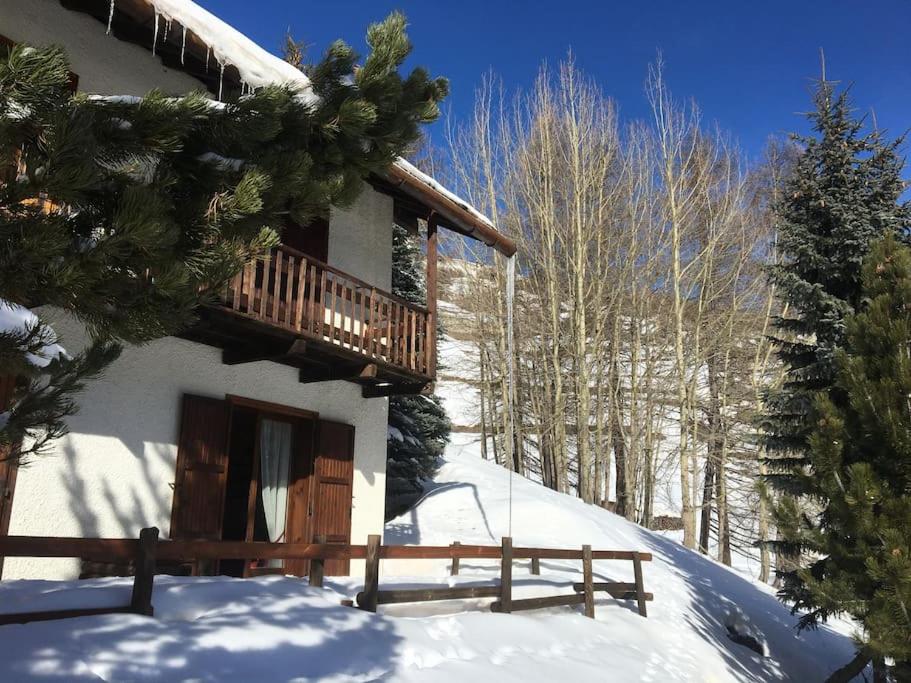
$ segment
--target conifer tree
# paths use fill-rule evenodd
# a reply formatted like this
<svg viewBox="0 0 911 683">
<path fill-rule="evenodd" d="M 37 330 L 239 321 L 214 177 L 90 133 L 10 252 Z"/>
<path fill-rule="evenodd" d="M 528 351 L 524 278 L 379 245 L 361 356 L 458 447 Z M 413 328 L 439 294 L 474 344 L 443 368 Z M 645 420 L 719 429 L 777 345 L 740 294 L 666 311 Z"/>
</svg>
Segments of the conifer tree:
<svg viewBox="0 0 911 683">
<path fill-rule="evenodd" d="M 796 520 L 816 504 L 813 486 L 807 475 L 812 407 L 817 393 L 829 391 L 833 385 L 835 351 L 844 343 L 845 318 L 859 308 L 862 299 L 861 266 L 873 242 L 886 234 L 900 234 L 909 226 L 909 207 L 898 202 L 904 188 L 901 173 L 903 162 L 897 151 L 900 141 L 886 142 L 880 131 L 864 132 L 864 122 L 853 117 L 847 92 L 836 93 L 833 83 L 822 80 L 815 93 L 815 110 L 808 115 L 814 135 L 794 138 L 804 149 L 784 190 L 777 211 L 781 263 L 771 268 L 771 278 L 789 314 L 777 320 L 777 348 L 787 373 L 782 388 L 766 397 L 768 410 L 762 425 L 767 450 L 770 488 L 780 499 L 779 538 L 772 543 L 781 557 L 787 558 L 787 565 L 779 572 L 782 583 L 780 596 L 798 609 L 807 608 L 811 610 L 801 624 L 809 627 L 826 614 L 825 610 L 817 612 L 807 593 L 803 573 L 795 571 L 805 548 L 803 535 L 796 532 Z"/>
<path fill-rule="evenodd" d="M 402 499 L 421 492 L 423 482 L 434 474 L 451 432 L 451 423 L 437 395 L 391 396 L 389 406 L 389 424 L 387 442 L 387 477 L 386 481 L 387 511 L 394 515 Z M 404 229 L 396 224 L 393 228 L 393 266 L 392 285 L 393 293 L 411 302 L 422 305 L 427 301 L 421 267 L 422 255 L 416 240 Z"/>
<path fill-rule="evenodd" d="M 78 357 L 56 356 L 34 364 L 35 352 L 55 341 L 52 330 L 40 321 L 0 329 L 0 374 L 18 377 L 12 408 L 0 415 L 0 445 L 21 444 L 20 457 L 36 452 L 65 431 L 65 418 L 75 410 L 74 393 L 115 358 L 121 343 L 141 343 L 182 330 L 192 323 L 197 306 L 215 294 L 244 264 L 276 243 L 278 234 L 289 219 L 301 225 L 355 199 L 369 173 L 381 173 L 418 138 L 420 124 L 435 120 L 448 85 L 417 67 L 405 78 L 398 71 L 410 48 L 402 15 L 396 14 L 367 30 L 371 51 L 360 68 L 355 68 L 356 53 L 338 41 L 318 64 L 302 67 L 310 76 L 314 97 L 305 97 L 291 86 L 265 87 L 232 103 L 214 103 L 200 92 L 173 99 L 154 91 L 143 97 L 94 97 L 70 92 L 68 59 L 60 49 L 18 46 L 0 51 L 0 169 L 10 169 L 0 181 L 0 304 L 8 314 L 47 306 L 66 311 L 84 324 L 95 342 Z"/>
<path fill-rule="evenodd" d="M 860 650 L 851 670 L 856 676 L 867 661 L 891 659 L 898 663 L 911 662 L 911 403 L 911 251 L 889 236 L 875 245 L 862 270 L 863 310 L 846 318 L 844 345 L 834 353 L 834 388 L 816 395 L 804 474 L 806 495 L 822 503 L 818 514 L 792 516 L 790 508 L 781 512 L 792 536 L 819 560 L 809 569 L 798 572 L 804 583 L 800 606 L 812 610 L 803 618 L 809 622 L 834 614 L 848 614 L 861 625 Z"/>
</svg>

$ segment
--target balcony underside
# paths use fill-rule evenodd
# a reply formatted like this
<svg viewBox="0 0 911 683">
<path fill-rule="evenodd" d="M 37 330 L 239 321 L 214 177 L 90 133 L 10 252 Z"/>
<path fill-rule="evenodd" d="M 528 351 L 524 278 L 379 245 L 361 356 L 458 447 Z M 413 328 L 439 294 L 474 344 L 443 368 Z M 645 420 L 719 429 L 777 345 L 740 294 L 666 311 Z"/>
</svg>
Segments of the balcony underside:
<svg viewBox="0 0 911 683">
<path fill-rule="evenodd" d="M 198 323 L 181 335 L 185 338 L 222 349 L 222 359 L 225 364 L 232 365 L 262 361 L 270 361 L 299 369 L 299 381 L 303 383 L 342 380 L 353 382 L 362 386 L 363 395 L 367 398 L 385 396 L 423 393 L 431 389 L 433 379 L 428 375 L 396 366 L 379 359 L 372 358 L 329 341 L 299 334 L 217 306 L 208 306 L 201 309 Z"/>
</svg>

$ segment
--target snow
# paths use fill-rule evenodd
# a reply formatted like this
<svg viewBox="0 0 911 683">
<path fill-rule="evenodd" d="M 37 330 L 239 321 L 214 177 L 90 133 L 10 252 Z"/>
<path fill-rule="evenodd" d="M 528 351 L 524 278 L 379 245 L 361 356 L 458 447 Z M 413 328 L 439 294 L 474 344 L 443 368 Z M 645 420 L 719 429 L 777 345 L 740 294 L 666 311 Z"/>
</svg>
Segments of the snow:
<svg viewBox="0 0 911 683">
<path fill-rule="evenodd" d="M 493 544 L 509 533 L 510 487 L 512 492 L 512 539 L 515 546 L 576 547 L 590 543 L 595 549 L 624 549 L 651 552 L 655 560 L 643 566 L 646 589 L 655 593 L 655 601 L 648 604 L 649 618 L 642 621 L 629 604 L 607 599 L 597 601 L 596 620 L 610 626 L 612 649 L 604 654 L 604 666 L 625 667 L 648 661 L 661 678 L 676 680 L 816 680 L 854 655 L 850 624 L 839 622 L 798 636 L 795 631 L 796 618 L 776 598 L 772 589 L 679 545 L 676 541 L 642 528 L 610 512 L 513 475 L 511 485 L 508 471 L 478 456 L 479 444 L 466 441 L 467 435 L 456 435 L 432 489 L 413 509 L 388 523 L 384 542 L 445 546 L 457 539 L 463 543 Z M 523 576 L 518 564 L 513 579 L 518 589 L 544 595 L 540 581 L 568 583 L 581 580 L 578 562 L 542 561 L 542 577 Z M 595 562 L 595 573 L 608 580 L 633 581 L 630 562 Z M 765 658 L 728 639 L 728 628 L 754 639 L 769 653 Z M 473 575 L 497 575 L 496 563 L 471 562 Z M 629 679 L 646 679 L 645 666 Z M 434 568 L 442 576 L 446 566 Z M 570 607 L 554 613 L 571 613 Z"/>
<path fill-rule="evenodd" d="M 269 52 L 228 24 L 190 0 L 148 0 L 156 12 L 155 27 L 156 33 L 160 15 L 168 24 L 175 22 L 196 35 L 211 49 L 211 53 L 223 69 L 227 63 L 236 67 L 243 82 L 255 88 L 277 83 L 296 86 L 301 96 L 311 102 L 317 101 L 309 79 L 295 67 Z"/>
<path fill-rule="evenodd" d="M 329 578 L 324 589 L 311 588 L 304 579 L 271 576 L 244 580 L 221 577 L 156 577 L 153 599 L 155 618 L 117 614 L 0 627 L 0 680 L 145 681 L 295 680 L 304 681 L 533 681 L 568 680 L 712 681 L 819 680 L 854 654 L 848 625 L 839 622 L 799 636 L 794 632 L 795 619 L 767 587 L 751 582 L 735 572 L 603 510 L 518 477 L 512 477 L 513 544 L 576 548 L 587 542 L 599 549 L 626 549 L 652 552 L 655 560 L 644 565 L 645 588 L 655 594 L 647 620 L 638 615 L 632 602 L 598 597 L 595 621 L 585 618 L 578 608 L 559 608 L 507 615 L 488 612 L 489 600 L 390 605 L 375 615 L 339 605 L 362 589 L 362 576 Z M 385 543 L 448 544 L 457 539 L 465 543 L 496 543 L 508 532 L 509 472 L 478 457 L 474 443 L 463 441 L 451 448 L 431 490 L 413 509 L 386 525 Z M 0 582 L 0 612 L 128 604 L 131 579 L 112 578 L 67 582 L 27 581 Z M 449 577 L 447 562 L 430 562 L 418 576 L 393 576 L 392 561 L 383 561 L 381 586 L 460 585 L 497 581 L 498 562 L 463 559 L 460 577 Z M 580 580 L 579 562 L 543 560 L 541 576 L 531 576 L 527 562 L 516 561 L 513 576 L 515 598 L 572 592 L 571 582 Z M 595 561 L 596 580 L 632 581 L 631 562 Z M 728 628 L 758 642 L 766 657 L 730 640 Z"/>
<path fill-rule="evenodd" d="M 41 324 L 39 318 L 30 310 L 20 305 L 0 299 L 0 333 L 11 333 L 18 334 L 25 333 Z M 25 355 L 28 362 L 37 368 L 45 368 L 54 360 L 62 356 L 67 356 L 64 348 L 56 343 L 56 339 L 52 339 L 40 349 L 38 353 L 30 353 Z"/>
<path fill-rule="evenodd" d="M 492 221 L 466 201 L 445 187 L 430 176 L 422 172 L 406 160 L 399 158 L 396 162 L 396 166 L 437 193 L 445 197 L 452 202 L 456 204 L 469 213 L 475 218 L 492 229 L 495 229 Z"/>
</svg>

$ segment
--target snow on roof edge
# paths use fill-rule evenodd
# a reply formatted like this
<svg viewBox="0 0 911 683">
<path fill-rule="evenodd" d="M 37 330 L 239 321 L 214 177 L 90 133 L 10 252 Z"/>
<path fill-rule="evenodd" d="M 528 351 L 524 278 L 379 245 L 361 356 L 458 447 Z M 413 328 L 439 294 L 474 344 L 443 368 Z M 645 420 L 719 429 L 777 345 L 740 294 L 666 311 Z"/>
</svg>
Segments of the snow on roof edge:
<svg viewBox="0 0 911 683">
<path fill-rule="evenodd" d="M 399 157 L 395 162 L 395 165 L 427 186 L 434 191 L 442 195 L 468 212 L 475 218 L 493 230 L 497 230 L 492 221 L 485 215 L 472 206 L 471 204 L 460 197 L 427 174 L 421 171 L 412 164 L 403 158 Z"/>
<path fill-rule="evenodd" d="M 253 87 L 260 87 L 278 82 L 299 87 L 302 95 L 313 101 L 317 100 L 310 81 L 301 71 L 263 48 L 247 36 L 190 0 L 146 0 L 156 13 L 156 23 L 161 16 L 166 22 L 175 22 L 193 33 L 210 48 L 217 62 L 222 65 L 230 64 L 237 68 L 242 81 Z"/>
</svg>

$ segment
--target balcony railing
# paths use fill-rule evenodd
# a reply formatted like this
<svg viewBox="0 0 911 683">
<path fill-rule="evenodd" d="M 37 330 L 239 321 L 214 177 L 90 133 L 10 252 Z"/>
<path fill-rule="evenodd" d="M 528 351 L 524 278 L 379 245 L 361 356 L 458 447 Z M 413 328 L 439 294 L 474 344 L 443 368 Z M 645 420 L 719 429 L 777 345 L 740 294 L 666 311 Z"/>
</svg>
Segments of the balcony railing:
<svg viewBox="0 0 911 683">
<path fill-rule="evenodd" d="M 426 308 L 408 302 L 295 250 L 282 245 L 264 258 L 250 263 L 228 285 L 223 300 L 223 305 L 238 314 L 291 331 L 305 338 L 340 347 L 371 362 L 375 361 L 430 378 L 435 374 L 432 367 L 434 336 L 431 316 Z"/>
</svg>

